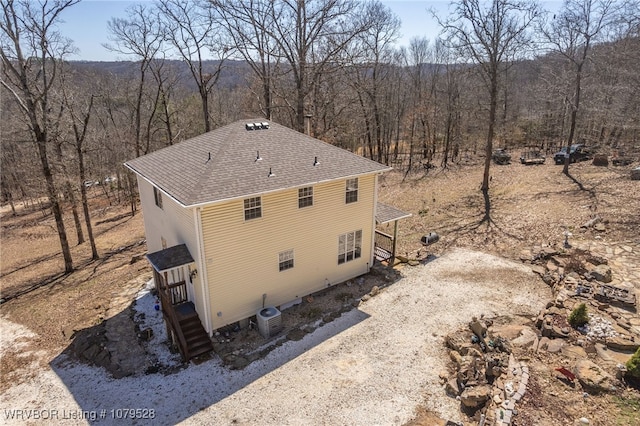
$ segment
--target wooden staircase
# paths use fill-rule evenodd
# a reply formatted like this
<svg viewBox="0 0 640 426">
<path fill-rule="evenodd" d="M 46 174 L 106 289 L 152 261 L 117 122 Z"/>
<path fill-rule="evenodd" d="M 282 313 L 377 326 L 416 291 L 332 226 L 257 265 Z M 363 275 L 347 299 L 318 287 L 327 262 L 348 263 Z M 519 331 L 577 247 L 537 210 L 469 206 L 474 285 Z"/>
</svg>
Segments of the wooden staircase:
<svg viewBox="0 0 640 426">
<path fill-rule="evenodd" d="M 176 312 L 180 331 L 183 337 L 183 344 L 181 348 L 181 352 L 184 360 L 188 361 L 193 358 L 212 351 L 213 345 L 196 312 L 192 302 L 186 302 L 174 307 Z"/>
</svg>

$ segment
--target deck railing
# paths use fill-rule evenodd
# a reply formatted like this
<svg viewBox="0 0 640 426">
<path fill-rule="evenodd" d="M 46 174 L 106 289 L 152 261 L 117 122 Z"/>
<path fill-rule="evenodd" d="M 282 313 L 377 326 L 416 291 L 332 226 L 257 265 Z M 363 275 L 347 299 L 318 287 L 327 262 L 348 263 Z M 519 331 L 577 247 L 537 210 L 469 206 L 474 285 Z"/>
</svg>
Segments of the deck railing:
<svg viewBox="0 0 640 426">
<path fill-rule="evenodd" d="M 375 230 L 375 252 L 376 256 L 385 260 L 389 260 L 393 255 L 394 244 L 393 237 L 380 231 Z"/>
<path fill-rule="evenodd" d="M 167 285 L 157 272 L 155 277 L 158 294 L 160 298 L 162 311 L 166 321 L 177 340 L 180 352 L 185 360 L 189 359 L 188 347 L 186 339 L 182 331 L 177 313 L 174 306 L 187 301 L 186 285 L 185 281 Z"/>
</svg>

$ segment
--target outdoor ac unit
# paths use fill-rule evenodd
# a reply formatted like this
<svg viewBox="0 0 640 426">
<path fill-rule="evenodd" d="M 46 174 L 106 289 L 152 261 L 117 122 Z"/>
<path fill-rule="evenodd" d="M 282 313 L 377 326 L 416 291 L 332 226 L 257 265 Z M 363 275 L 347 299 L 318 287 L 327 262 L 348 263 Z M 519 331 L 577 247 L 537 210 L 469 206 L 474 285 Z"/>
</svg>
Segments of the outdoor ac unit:
<svg viewBox="0 0 640 426">
<path fill-rule="evenodd" d="M 281 312 L 274 307 L 267 307 L 258 311 L 256 315 L 258 328 L 261 335 L 266 338 L 270 337 L 276 334 L 280 331 L 281 327 Z"/>
</svg>

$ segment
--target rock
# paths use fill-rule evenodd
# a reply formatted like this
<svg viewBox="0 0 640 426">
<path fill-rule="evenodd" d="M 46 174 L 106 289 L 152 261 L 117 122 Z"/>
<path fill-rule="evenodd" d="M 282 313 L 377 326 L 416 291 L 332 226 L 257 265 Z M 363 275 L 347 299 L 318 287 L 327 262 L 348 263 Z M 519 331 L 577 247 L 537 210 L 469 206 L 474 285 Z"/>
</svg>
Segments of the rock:
<svg viewBox="0 0 640 426">
<path fill-rule="evenodd" d="M 600 264 L 590 271 L 590 275 L 595 279 L 601 282 L 608 283 L 612 282 L 612 272 L 609 266 L 605 264 Z"/>
<path fill-rule="evenodd" d="M 545 351 L 549 348 L 548 347 L 550 340 L 548 337 L 542 337 L 539 341 L 537 350 L 539 351 L 543 350 Z"/>
<path fill-rule="evenodd" d="M 478 319 L 474 317 L 472 321 L 469 324 L 470 329 L 472 330 L 475 335 L 481 339 L 483 339 L 487 331 L 487 327 L 485 323 L 481 321 L 477 320 Z"/>
<path fill-rule="evenodd" d="M 631 170 L 630 176 L 631 180 L 640 180 L 640 166 Z"/>
<path fill-rule="evenodd" d="M 462 332 L 454 333 L 445 337 L 446 346 L 460 353 L 460 355 L 466 355 L 469 348 L 473 347 L 472 338 L 473 334 L 469 331 Z"/>
<path fill-rule="evenodd" d="M 547 350 L 548 352 L 553 353 L 557 353 L 561 351 L 563 347 L 567 345 L 567 343 L 562 339 L 552 339 L 548 341 Z"/>
<path fill-rule="evenodd" d="M 634 352 L 640 347 L 640 343 L 633 341 L 617 336 L 606 339 L 606 346 L 611 349 L 628 352 Z"/>
<path fill-rule="evenodd" d="M 456 378 L 452 377 L 447 381 L 445 389 L 446 393 L 451 396 L 456 396 L 460 395 L 461 391 L 460 387 Z"/>
<path fill-rule="evenodd" d="M 599 366 L 593 362 L 587 359 L 582 359 L 577 362 L 575 368 L 575 374 L 580 383 L 585 390 L 597 393 L 610 391 L 614 380 L 612 376 L 610 375 Z"/>
<path fill-rule="evenodd" d="M 545 267 L 538 265 L 532 265 L 531 268 L 531 270 L 541 276 L 545 275 L 545 274 L 547 271 Z"/>
<path fill-rule="evenodd" d="M 586 351 L 582 347 L 574 345 L 566 345 L 561 348 L 561 353 L 565 356 L 569 358 L 578 359 L 582 359 L 587 357 L 587 355 Z"/>
<path fill-rule="evenodd" d="M 593 226 L 593 229 L 597 231 L 602 232 L 606 231 L 606 228 L 604 224 L 600 222 Z"/>
<path fill-rule="evenodd" d="M 583 425 L 589 425 L 590 423 L 590 421 L 585 417 L 583 417 L 579 419 L 579 423 Z"/>
<path fill-rule="evenodd" d="M 517 347 L 528 349 L 536 349 L 538 345 L 538 337 L 536 333 L 532 329 L 528 327 L 523 327 L 519 336 L 511 341 L 512 346 Z"/>
<path fill-rule="evenodd" d="M 455 365 L 455 369 L 459 369 L 462 364 L 462 357 L 459 352 L 453 350 L 449 352 L 449 355 L 451 360 Z"/>
<path fill-rule="evenodd" d="M 491 396 L 491 387 L 488 385 L 480 385 L 468 388 L 467 388 L 460 394 L 461 402 L 465 407 L 475 409 L 482 407 L 489 400 Z"/>
</svg>

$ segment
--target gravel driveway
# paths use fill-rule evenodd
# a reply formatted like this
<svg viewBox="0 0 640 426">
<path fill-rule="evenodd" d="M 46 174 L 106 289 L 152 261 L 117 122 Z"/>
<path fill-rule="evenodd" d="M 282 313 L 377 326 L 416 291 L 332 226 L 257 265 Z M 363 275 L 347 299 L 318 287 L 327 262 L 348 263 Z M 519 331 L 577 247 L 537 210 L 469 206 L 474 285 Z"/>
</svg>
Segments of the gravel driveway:
<svg viewBox="0 0 640 426">
<path fill-rule="evenodd" d="M 11 388 L 1 395 L 2 423 L 23 425 L 23 421 L 7 419 L 8 409 L 58 410 L 58 419 L 64 414 L 90 417 L 89 421 L 78 419 L 64 419 L 65 424 L 120 423 L 115 417 L 125 414 L 121 409 L 132 408 L 153 410 L 156 423 L 268 425 L 382 425 L 403 424 L 412 418 L 419 404 L 447 419 L 460 421 L 459 402 L 446 396 L 438 378 L 439 371 L 445 370 L 448 358 L 444 343 L 444 336 L 468 323 L 472 316 L 536 315 L 551 297 L 551 290 L 526 266 L 482 253 L 456 249 L 429 263 L 403 270 L 404 277 L 368 301 L 296 342 L 291 340 L 241 371 L 228 371 L 214 359 L 170 375 L 155 374 L 114 380 L 101 369 L 71 363 L 38 372 L 33 379 Z M 1 320 L 4 347 L 7 337 L 23 334 L 28 339 L 28 332 L 5 320 Z"/>
</svg>

